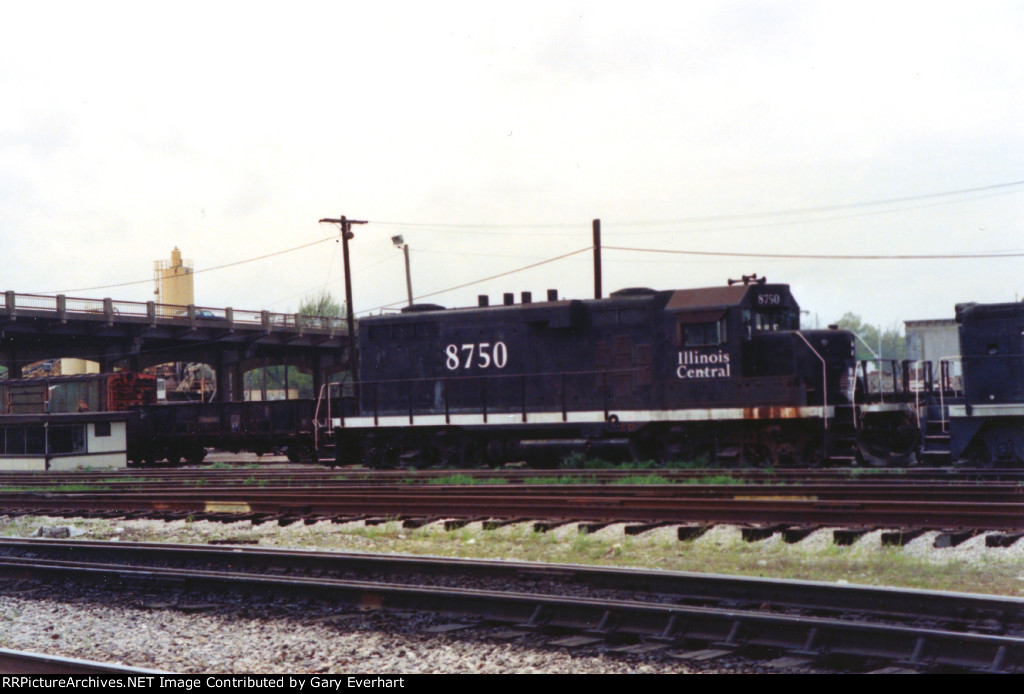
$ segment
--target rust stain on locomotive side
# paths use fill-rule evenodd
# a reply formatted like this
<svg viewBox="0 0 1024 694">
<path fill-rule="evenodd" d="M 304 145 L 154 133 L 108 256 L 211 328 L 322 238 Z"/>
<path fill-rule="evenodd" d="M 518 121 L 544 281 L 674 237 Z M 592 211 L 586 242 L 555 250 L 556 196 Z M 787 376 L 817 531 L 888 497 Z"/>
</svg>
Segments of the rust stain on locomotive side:
<svg viewBox="0 0 1024 694">
<path fill-rule="evenodd" d="M 794 419 L 800 417 L 799 408 L 791 407 L 765 406 L 767 407 L 747 407 L 743 409 L 745 419 Z"/>
</svg>

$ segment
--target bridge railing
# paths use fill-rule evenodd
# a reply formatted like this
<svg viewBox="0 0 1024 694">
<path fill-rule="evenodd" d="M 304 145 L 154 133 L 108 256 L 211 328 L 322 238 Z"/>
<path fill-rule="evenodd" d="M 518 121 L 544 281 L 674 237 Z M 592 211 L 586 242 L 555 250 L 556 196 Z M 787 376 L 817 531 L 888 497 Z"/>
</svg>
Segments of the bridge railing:
<svg viewBox="0 0 1024 694">
<path fill-rule="evenodd" d="M 9 291 L 8 295 L 14 295 L 17 304 L 13 307 L 35 310 L 56 310 L 57 306 L 57 298 L 53 296 L 31 295 L 16 295 Z M 8 308 L 11 308 L 10 301 L 7 301 Z"/>
<path fill-rule="evenodd" d="M 166 304 L 151 302 L 116 301 L 109 298 L 97 299 L 76 297 L 24 294 L 6 290 L 0 309 L 0 314 L 15 315 L 20 311 L 43 312 L 52 312 L 61 319 L 71 315 L 103 316 L 111 322 L 123 317 L 139 317 L 169 322 L 200 323 L 208 321 L 212 324 L 225 321 L 231 324 L 262 326 L 268 331 L 277 330 L 336 334 L 348 332 L 345 318 L 280 313 L 220 307 Z"/>
<path fill-rule="evenodd" d="M 65 298 L 65 307 L 67 312 L 76 313 L 104 313 L 104 305 L 102 300 L 85 299 L 75 298 Z"/>
</svg>

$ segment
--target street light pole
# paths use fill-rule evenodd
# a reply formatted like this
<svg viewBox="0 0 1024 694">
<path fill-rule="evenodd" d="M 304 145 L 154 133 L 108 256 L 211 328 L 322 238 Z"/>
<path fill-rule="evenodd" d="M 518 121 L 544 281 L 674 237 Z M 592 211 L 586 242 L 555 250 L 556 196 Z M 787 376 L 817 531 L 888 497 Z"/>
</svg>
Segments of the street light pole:
<svg viewBox="0 0 1024 694">
<path fill-rule="evenodd" d="M 336 219 L 326 218 L 320 219 L 318 223 L 328 223 L 339 224 L 343 250 L 343 256 L 347 326 L 350 353 L 349 358 L 352 375 L 352 383 L 355 384 L 356 380 L 358 360 L 355 338 L 354 310 L 352 299 L 351 272 L 350 268 L 348 240 L 355 236 L 349 227 L 354 224 L 366 224 L 367 221 L 348 220 L 344 215 Z"/>
<path fill-rule="evenodd" d="M 392 236 L 392 241 L 395 247 L 403 250 L 404 254 L 407 289 L 408 306 L 413 306 L 413 299 L 411 283 L 410 257 L 408 244 L 404 243 L 402 235 Z"/>
</svg>

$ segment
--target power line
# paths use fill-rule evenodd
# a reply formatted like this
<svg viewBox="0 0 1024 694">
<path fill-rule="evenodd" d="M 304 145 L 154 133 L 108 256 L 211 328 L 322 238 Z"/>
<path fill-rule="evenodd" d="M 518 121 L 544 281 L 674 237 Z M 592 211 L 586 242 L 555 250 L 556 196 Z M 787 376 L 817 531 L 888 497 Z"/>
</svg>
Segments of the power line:
<svg viewBox="0 0 1024 694">
<path fill-rule="evenodd" d="M 773 218 L 806 214 L 851 210 L 982 193 L 1018 192 L 1009 189 L 1024 187 L 1024 180 L 1006 183 L 949 191 L 852 203 L 754 213 L 707 216 L 656 221 L 636 220 L 616 223 L 627 226 L 708 223 Z M 605 246 L 610 250 L 684 254 L 710 256 L 826 260 L 867 260 L 890 259 L 904 260 L 1021 257 L 1018 253 L 974 254 L 896 255 L 815 255 L 736 253 L 689 251 L 670 251 L 662 249 L 641 249 Z M 582 230 L 586 226 L 581 223 L 531 224 L 457 224 L 381 221 L 374 224 L 458 233 L 480 233 L 486 229 L 501 231 L 520 229 Z M 330 236 L 310 243 L 255 257 L 194 271 L 194 275 L 219 270 L 274 257 L 310 247 L 337 238 Z M 149 283 L 153 278 L 141 280 L 79 288 L 30 292 L 43 295 L 103 290 Z M 494 278 L 486 278 L 444 291 L 450 291 Z M 639 232 L 640 234 L 669 233 L 668 232 Z M 582 251 L 577 251 L 555 259 L 573 255 Z M 555 235 L 537 232 L 533 235 Z M 436 292 L 425 296 L 431 296 L 444 292 Z M 532 265 L 511 272 L 536 266 Z"/>
<path fill-rule="evenodd" d="M 1008 190 L 1014 188 L 1024 188 L 1024 180 L 956 190 L 849 203 L 736 214 L 730 214 L 660 220 L 640 220 L 610 221 L 616 225 L 639 226 L 674 224 L 698 224 L 773 218 L 852 210 L 969 195 L 979 193 L 1003 194 L 1021 192 Z M 583 229 L 586 224 L 574 223 L 525 224 L 486 224 L 374 221 L 374 224 L 417 228 L 454 233 L 478 233 L 483 230 L 505 231 L 511 229 Z"/>
<path fill-rule="evenodd" d="M 592 250 L 592 245 L 583 248 L 535 263 L 455 286 L 414 297 L 414 301 L 465 288 L 477 284 L 514 274 Z M 359 312 L 361 314 L 365 314 L 406 303 L 404 299 Z"/>
<path fill-rule="evenodd" d="M 635 224 L 700 223 L 752 219 L 767 217 L 777 217 L 849 210 L 911 202 L 931 200 L 975 193 L 988 192 L 1024 186 L 1024 180 L 1007 183 L 950 191 L 867 201 L 802 208 L 785 209 L 753 213 L 718 215 L 649 222 L 639 221 L 630 223 Z"/>
<path fill-rule="evenodd" d="M 260 256 L 193 271 L 193 275 L 227 268 L 270 258 L 306 248 L 331 240 L 336 240 L 335 237 L 328 237 L 310 243 Z M 122 287 L 148 283 L 154 280 L 150 278 L 145 280 L 139 280 L 114 284 L 81 288 L 30 292 L 34 294 L 57 294 L 89 291 Z"/>
<path fill-rule="evenodd" d="M 604 246 L 604 250 L 612 250 L 632 252 L 661 253 L 697 256 L 738 257 L 761 259 L 820 260 L 939 260 L 962 259 L 1007 258 L 1024 257 L 1024 251 L 1004 251 L 950 254 L 790 254 L 700 251 Z"/>
<path fill-rule="evenodd" d="M 617 223 L 615 233 L 622 233 L 621 227 L 702 224 L 707 225 L 700 228 L 682 229 L 678 228 L 627 232 L 632 236 L 645 236 L 686 233 L 690 234 L 741 231 L 771 227 L 818 224 L 829 221 L 854 219 L 906 212 L 956 204 L 964 200 L 936 200 L 923 204 L 887 209 L 863 209 L 859 211 L 837 212 L 836 214 L 812 216 L 813 211 L 809 211 L 805 216 L 798 216 L 801 211 L 794 211 L 791 219 L 780 218 L 774 221 L 757 221 L 757 215 L 752 212 L 747 223 L 722 226 L 720 222 L 734 221 L 739 222 L 743 217 L 732 219 L 725 217 L 717 217 L 690 220 L 644 221 Z M 979 200 L 1021 192 L 1011 191 L 991 192 L 987 195 L 975 196 L 969 200 Z M 783 217 L 780 215 L 768 214 L 772 216 Z"/>
</svg>

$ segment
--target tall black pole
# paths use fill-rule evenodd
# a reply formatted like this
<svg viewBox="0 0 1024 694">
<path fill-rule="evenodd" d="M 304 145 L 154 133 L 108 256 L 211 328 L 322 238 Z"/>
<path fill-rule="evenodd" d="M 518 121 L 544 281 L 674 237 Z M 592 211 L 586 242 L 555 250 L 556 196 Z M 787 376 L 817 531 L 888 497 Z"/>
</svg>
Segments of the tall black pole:
<svg viewBox="0 0 1024 694">
<path fill-rule="evenodd" d="M 345 216 L 340 217 L 341 234 L 343 249 L 343 262 L 345 287 L 347 328 L 353 357 L 355 353 L 354 348 L 353 338 L 355 334 L 354 325 L 354 309 L 352 299 L 352 295 L 351 274 L 349 252 L 349 238 L 352 232 L 350 232 L 349 223 Z"/>
<path fill-rule="evenodd" d="M 594 284 L 595 299 L 602 299 L 602 282 L 601 259 L 601 226 L 599 218 L 593 221 Z"/>
<path fill-rule="evenodd" d="M 354 236 L 350 229 L 352 224 L 366 224 L 366 221 L 348 220 L 344 215 L 336 219 L 325 218 L 318 221 L 322 223 L 332 223 L 340 225 L 343 251 L 347 329 L 349 341 L 349 358 L 352 382 L 355 386 L 358 372 L 358 354 L 356 346 L 356 335 L 354 319 L 354 310 L 352 298 L 352 290 L 348 240 Z"/>
<path fill-rule="evenodd" d="M 404 253 L 405 266 L 407 286 L 408 305 L 413 306 L 413 298 L 411 286 L 410 252 L 408 244 L 403 244 L 402 249 Z"/>
</svg>

